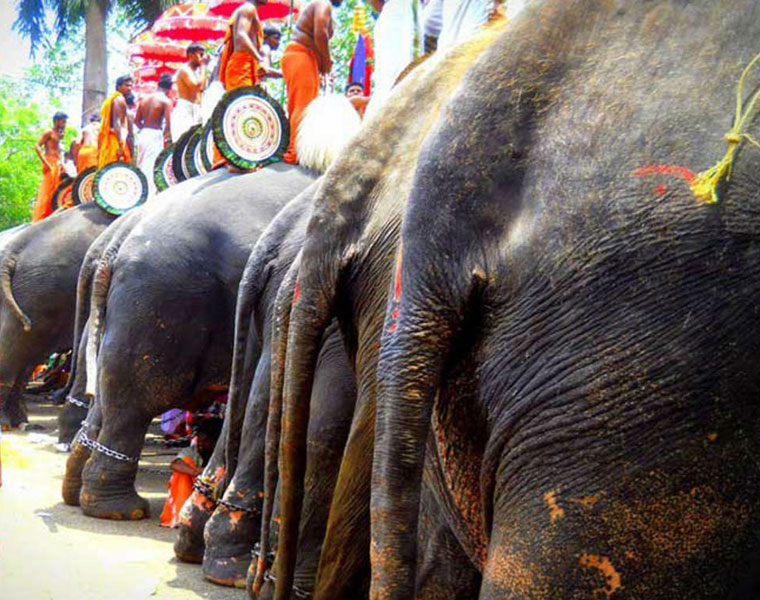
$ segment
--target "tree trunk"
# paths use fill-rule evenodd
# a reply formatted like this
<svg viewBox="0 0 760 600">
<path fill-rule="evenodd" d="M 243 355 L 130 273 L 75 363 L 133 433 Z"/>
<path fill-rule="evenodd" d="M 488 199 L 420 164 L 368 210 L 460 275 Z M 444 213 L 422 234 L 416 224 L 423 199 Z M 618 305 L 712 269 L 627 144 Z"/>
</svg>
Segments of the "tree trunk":
<svg viewBox="0 0 760 600">
<path fill-rule="evenodd" d="M 91 114 L 98 113 L 107 95 L 107 57 L 106 34 L 106 2 L 102 0 L 87 0 L 85 11 L 85 27 L 86 49 L 84 67 L 84 86 L 82 106 L 82 115 L 83 123 L 87 123 Z"/>
</svg>

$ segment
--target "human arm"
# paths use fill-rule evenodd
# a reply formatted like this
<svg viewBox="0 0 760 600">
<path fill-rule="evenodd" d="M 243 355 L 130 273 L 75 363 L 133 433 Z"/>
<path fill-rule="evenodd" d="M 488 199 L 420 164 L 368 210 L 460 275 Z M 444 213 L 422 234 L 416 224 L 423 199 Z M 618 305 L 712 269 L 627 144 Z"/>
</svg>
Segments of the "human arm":
<svg viewBox="0 0 760 600">
<path fill-rule="evenodd" d="M 196 77 L 196 75 L 188 65 L 183 65 L 178 72 L 177 81 L 177 85 L 180 90 L 186 90 L 192 97 L 196 97 L 203 90 L 206 78 L 205 71 L 205 67 L 201 67 L 202 73 L 200 77 Z"/>
<path fill-rule="evenodd" d="M 332 66 L 332 61 L 329 48 L 329 41 L 332 34 L 332 25 L 331 4 L 328 2 L 319 2 L 316 7 L 314 19 L 314 40 L 320 69 L 320 73 L 325 74 L 330 73 Z"/>
<path fill-rule="evenodd" d="M 164 116 L 163 120 L 164 124 L 163 130 L 164 144 L 166 145 L 171 142 L 171 119 L 172 105 L 171 101 L 167 98 L 164 104 Z"/>
<path fill-rule="evenodd" d="M 235 47 L 250 54 L 261 64 L 264 58 L 261 52 L 253 41 L 252 36 L 258 33 L 257 28 L 261 26 L 257 16 L 253 5 L 244 5 L 237 18 L 234 31 L 234 37 Z"/>
<path fill-rule="evenodd" d="M 125 156 L 124 148 L 127 140 L 122 138 L 122 129 L 121 124 L 124 123 L 127 118 L 127 108 L 126 101 L 123 96 L 118 96 L 114 99 L 111 111 L 111 121 L 109 125 L 112 132 L 116 135 L 119 147 L 117 153 L 117 157 L 120 161 Z"/>
<path fill-rule="evenodd" d="M 170 465 L 172 470 L 180 473 L 189 475 L 195 477 L 200 474 L 202 470 L 192 465 L 185 461 L 181 458 L 175 458 Z"/>
<path fill-rule="evenodd" d="M 135 116 L 135 125 L 139 128 L 137 129 L 142 129 L 144 125 L 145 119 L 144 110 L 145 102 L 140 101 Z"/>
<path fill-rule="evenodd" d="M 43 148 L 45 148 L 52 135 L 52 131 L 47 129 L 42 135 L 36 144 L 35 143 L 34 149 L 44 166 L 49 170 L 53 169 L 47 160 Z"/>
</svg>

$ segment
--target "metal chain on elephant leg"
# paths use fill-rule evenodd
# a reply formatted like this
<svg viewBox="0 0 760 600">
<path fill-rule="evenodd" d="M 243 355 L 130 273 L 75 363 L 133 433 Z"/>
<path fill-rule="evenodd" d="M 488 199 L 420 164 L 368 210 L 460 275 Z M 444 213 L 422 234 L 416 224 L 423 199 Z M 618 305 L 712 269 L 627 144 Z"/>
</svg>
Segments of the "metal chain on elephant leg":
<svg viewBox="0 0 760 600">
<path fill-rule="evenodd" d="M 131 457 L 107 447 L 96 440 L 93 440 L 87 437 L 85 430 L 86 423 L 83 422 L 83 426 L 79 434 L 79 443 L 86 447 L 99 452 L 105 455 L 120 461 L 134 463 L 139 462 L 139 456 L 135 457 Z"/>
<path fill-rule="evenodd" d="M 90 401 L 84 401 L 77 399 L 70 395 L 67 395 L 66 400 L 71 404 L 75 406 L 89 410 L 90 406 Z"/>
<path fill-rule="evenodd" d="M 218 503 L 218 485 L 202 476 L 195 479 L 193 485 L 193 489 L 213 503 Z"/>
<path fill-rule="evenodd" d="M 258 507 L 246 507 L 239 505 L 227 500 L 221 498 L 217 500 L 217 504 L 230 512 L 241 512 L 255 516 L 261 515 L 261 509 Z"/>
<path fill-rule="evenodd" d="M 272 573 L 271 568 L 275 559 L 275 552 L 269 551 L 264 562 L 266 568 L 266 572 L 263 577 L 264 580 L 276 583 L 276 576 Z M 312 593 L 305 590 L 296 585 L 292 585 L 292 595 L 303 600 L 308 600 L 312 597 Z M 251 552 L 252 556 L 257 562 L 261 555 L 261 547 L 258 541 Z"/>
</svg>

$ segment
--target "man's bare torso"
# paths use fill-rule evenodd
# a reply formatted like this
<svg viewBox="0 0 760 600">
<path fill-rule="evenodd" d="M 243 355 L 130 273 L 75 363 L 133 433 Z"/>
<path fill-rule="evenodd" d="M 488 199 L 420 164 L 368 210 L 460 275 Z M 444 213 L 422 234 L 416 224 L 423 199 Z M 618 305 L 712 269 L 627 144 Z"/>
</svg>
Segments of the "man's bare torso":
<svg viewBox="0 0 760 600">
<path fill-rule="evenodd" d="M 142 100 L 138 109 L 137 120 L 137 124 L 139 128 L 162 129 L 164 125 L 165 114 L 171 106 L 171 102 L 167 96 L 162 92 L 155 92 Z"/>
<path fill-rule="evenodd" d="M 315 43 L 315 34 L 317 15 L 317 10 L 320 0 L 318 0 L 307 5 L 300 15 L 293 33 L 293 40 L 313 50 L 317 50 Z M 332 37 L 333 32 L 332 23 L 330 23 L 328 37 Z"/>
<path fill-rule="evenodd" d="M 190 78 L 194 81 L 198 81 L 202 74 L 202 64 L 196 68 L 191 67 L 188 63 L 179 68 L 181 69 L 176 81 L 177 89 L 179 98 L 198 104 L 201 100 L 201 91 L 197 91 L 189 86 L 181 75 L 183 71 Z"/>
<path fill-rule="evenodd" d="M 46 132 L 44 146 L 44 156 L 52 158 L 58 158 L 60 155 L 60 148 L 61 136 L 56 128 L 54 128 Z"/>
<path fill-rule="evenodd" d="M 247 36 L 257 49 L 259 46 L 259 33 L 262 29 L 262 25 L 258 13 L 254 4 L 247 2 L 235 10 L 233 24 L 233 51 L 239 51 L 250 52 L 244 36 Z M 249 24 L 246 28 L 246 23 L 251 23 Z"/>
</svg>

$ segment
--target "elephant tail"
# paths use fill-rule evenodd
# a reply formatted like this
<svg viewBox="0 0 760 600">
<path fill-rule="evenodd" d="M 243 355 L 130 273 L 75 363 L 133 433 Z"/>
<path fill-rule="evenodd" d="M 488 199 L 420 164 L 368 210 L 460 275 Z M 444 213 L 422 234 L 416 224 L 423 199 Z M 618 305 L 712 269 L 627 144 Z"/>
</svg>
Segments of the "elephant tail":
<svg viewBox="0 0 760 600">
<path fill-rule="evenodd" d="M 130 217 L 125 216 L 119 220 L 119 229 L 114 226 L 108 228 L 92 243 L 87 252 L 80 268 L 77 284 L 77 294 L 72 353 L 71 372 L 64 390 L 65 396 L 70 393 L 78 373 L 78 361 L 81 343 L 89 315 L 91 300 L 90 294 L 95 273 L 100 263 L 100 259 L 107 253 L 116 254 L 132 227 L 126 226 Z"/>
<path fill-rule="evenodd" d="M 86 352 L 86 394 L 95 397 L 97 390 L 97 357 L 103 326 L 105 320 L 106 302 L 112 278 L 113 264 L 115 257 L 116 251 L 110 248 L 101 257 L 93 276 L 91 291 L 89 330 L 89 335 Z"/>
<path fill-rule="evenodd" d="M 16 300 L 12 288 L 12 281 L 15 271 L 17 263 L 16 254 L 11 251 L 5 257 L 0 268 L 0 273 L 3 296 L 7 305 L 11 311 L 19 320 L 23 327 L 24 331 L 30 331 L 32 324 L 31 320 L 23 311 Z"/>
<path fill-rule="evenodd" d="M 271 521 L 278 478 L 278 451 L 280 442 L 283 384 L 290 314 L 300 262 L 300 252 L 286 274 L 279 288 L 275 302 L 272 319 L 270 397 L 265 446 L 264 496 L 261 523 L 260 548 L 256 569 L 256 578 L 253 585 L 254 596 L 258 597 L 266 570 L 266 560 L 269 553 Z"/>
<path fill-rule="evenodd" d="M 227 416 L 228 426 L 225 452 L 226 470 L 225 486 L 230 482 L 236 467 L 245 413 L 246 403 L 252 380 L 254 368 L 260 356 L 262 344 L 258 335 L 251 331 L 255 304 L 259 299 L 268 279 L 269 269 L 261 259 L 260 253 L 254 251 L 248 260 L 240 282 L 236 307 L 233 359 L 227 405 Z"/>
<path fill-rule="evenodd" d="M 306 443 L 312 386 L 323 335 L 332 318 L 334 301 L 338 280 L 337 265 L 333 261 L 319 262 L 320 268 L 313 267 L 314 262 L 295 262 L 288 274 L 288 286 L 284 288 L 284 295 L 292 305 L 288 322 L 276 323 L 277 344 L 273 343 L 272 394 L 268 424 L 266 470 L 274 469 L 274 460 L 279 466 L 280 488 L 280 521 L 275 575 L 276 583 L 275 598 L 289 598 L 293 584 L 298 541 L 298 535 L 303 498 L 307 448 Z M 265 491 L 265 499 L 269 501 L 275 490 L 271 488 Z M 262 517 L 262 535 L 269 520 Z M 269 429 L 271 425 L 273 434 L 270 446 Z M 262 548 L 268 540 L 262 536 Z M 284 307 L 278 316 L 285 317 Z M 276 445 L 275 437 L 280 439 Z"/>
</svg>

